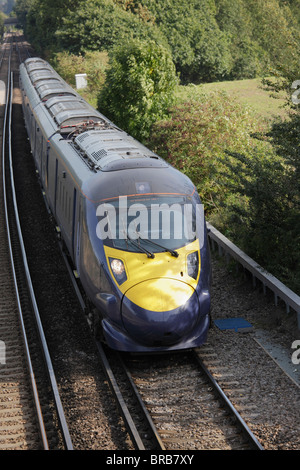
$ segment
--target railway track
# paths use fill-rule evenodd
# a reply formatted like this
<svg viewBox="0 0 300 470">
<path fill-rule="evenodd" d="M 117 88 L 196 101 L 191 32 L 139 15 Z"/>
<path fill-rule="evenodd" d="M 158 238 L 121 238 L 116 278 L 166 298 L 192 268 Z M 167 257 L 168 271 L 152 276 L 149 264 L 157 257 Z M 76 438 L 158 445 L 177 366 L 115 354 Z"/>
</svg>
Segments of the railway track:
<svg viewBox="0 0 300 470">
<path fill-rule="evenodd" d="M 1 289 L 5 294 L 0 303 L 1 333 L 1 342 L 5 350 L 5 357 L 0 369 L 1 386 L 0 391 L 0 449 L 39 449 L 72 448 L 71 442 L 60 401 L 52 365 L 40 320 L 29 272 L 19 219 L 14 185 L 12 156 L 17 144 L 16 127 L 12 125 L 13 119 L 14 84 L 13 71 L 18 70 L 19 59 L 14 38 L 11 34 L 3 46 L 5 50 L 1 64 L 1 74 L 6 91 L 2 117 L 2 178 L 1 205 L 4 209 L 1 226 Z"/>
<path fill-rule="evenodd" d="M 263 447 L 254 435 L 231 402 L 195 351 L 172 355 L 154 356 L 137 356 L 113 354 L 108 350 L 109 360 L 102 348 L 101 355 L 103 364 L 123 417 L 136 449 L 141 450 L 166 450 L 170 451 L 227 449 L 234 450 L 263 450 Z M 185 393 L 191 389 L 193 390 L 193 402 L 190 401 L 190 394 Z"/>
</svg>

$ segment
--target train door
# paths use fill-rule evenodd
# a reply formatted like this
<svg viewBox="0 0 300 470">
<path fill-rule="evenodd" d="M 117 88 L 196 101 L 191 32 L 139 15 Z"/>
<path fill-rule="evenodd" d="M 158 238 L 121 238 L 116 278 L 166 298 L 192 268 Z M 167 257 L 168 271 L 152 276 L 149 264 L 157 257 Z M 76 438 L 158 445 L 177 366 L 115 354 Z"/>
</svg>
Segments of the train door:
<svg viewBox="0 0 300 470">
<path fill-rule="evenodd" d="M 76 233 L 75 248 L 74 259 L 78 275 L 79 277 L 80 275 L 80 251 L 81 247 L 82 229 L 82 211 L 81 200 L 78 205 L 78 213 L 77 222 Z"/>
<path fill-rule="evenodd" d="M 47 139 L 43 139 L 42 152 L 42 161 L 41 176 L 42 182 L 44 189 L 47 189 L 48 169 L 48 163 L 49 153 L 48 144 L 46 140 Z"/>
<path fill-rule="evenodd" d="M 72 224 L 72 253 L 75 260 L 75 241 L 76 223 L 76 215 L 77 197 L 77 192 L 76 188 L 74 188 L 73 193 L 73 205 Z"/>
<path fill-rule="evenodd" d="M 45 177 L 45 186 L 46 190 L 48 188 L 49 180 L 49 158 L 50 148 L 49 141 L 47 141 L 46 160 Z"/>
<path fill-rule="evenodd" d="M 35 147 L 35 151 L 36 153 L 35 158 L 38 170 L 39 170 L 40 174 L 42 173 L 42 164 L 43 152 L 44 138 L 42 133 L 38 125 L 36 125 L 36 132 Z"/>
<path fill-rule="evenodd" d="M 36 122 L 33 114 L 31 111 L 31 118 L 30 135 L 30 139 L 32 155 L 35 156 L 35 151 L 36 133 Z"/>
<path fill-rule="evenodd" d="M 58 159 L 56 159 L 55 168 L 55 180 L 54 185 L 55 183 L 54 194 L 54 212 L 56 216 L 57 197 L 57 193 L 58 179 Z"/>
</svg>

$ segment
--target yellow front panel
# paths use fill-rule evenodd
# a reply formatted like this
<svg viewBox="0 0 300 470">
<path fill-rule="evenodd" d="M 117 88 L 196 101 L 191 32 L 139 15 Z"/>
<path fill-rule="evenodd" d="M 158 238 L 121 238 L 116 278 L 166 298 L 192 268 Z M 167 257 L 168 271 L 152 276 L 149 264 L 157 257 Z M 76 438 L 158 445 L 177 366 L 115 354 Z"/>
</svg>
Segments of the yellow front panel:
<svg viewBox="0 0 300 470">
<path fill-rule="evenodd" d="M 189 285 L 184 282 L 181 282 L 173 279 L 161 278 L 157 278 L 142 282 L 141 282 L 130 289 L 126 292 L 126 297 L 131 301 L 143 309 L 157 312 L 170 311 L 184 305 L 194 293 L 194 289 Z"/>
<path fill-rule="evenodd" d="M 135 304 L 145 307 L 151 305 L 153 310 L 158 311 L 162 311 L 162 305 L 169 306 L 164 310 L 171 310 L 182 304 L 183 298 L 187 300 L 194 291 L 189 286 L 195 289 L 197 284 L 200 273 L 200 253 L 199 256 L 199 267 L 198 276 L 196 280 L 191 277 L 187 274 L 187 258 L 188 254 L 199 250 L 199 243 L 196 239 L 195 241 L 177 250 L 179 256 L 176 258 L 168 252 L 156 253 L 154 259 L 148 258 L 146 254 L 133 252 L 124 251 L 104 246 L 106 256 L 111 275 L 114 278 L 108 258 L 116 258 L 122 260 L 126 269 L 127 279 L 119 288 L 124 295 L 128 291 L 127 295 Z M 174 280 L 181 281 L 175 283 Z M 135 289 L 130 289 L 135 285 Z M 143 281 L 149 281 L 144 284 Z M 142 283 L 139 287 L 136 285 Z M 163 277 L 164 281 L 160 282 Z"/>
</svg>

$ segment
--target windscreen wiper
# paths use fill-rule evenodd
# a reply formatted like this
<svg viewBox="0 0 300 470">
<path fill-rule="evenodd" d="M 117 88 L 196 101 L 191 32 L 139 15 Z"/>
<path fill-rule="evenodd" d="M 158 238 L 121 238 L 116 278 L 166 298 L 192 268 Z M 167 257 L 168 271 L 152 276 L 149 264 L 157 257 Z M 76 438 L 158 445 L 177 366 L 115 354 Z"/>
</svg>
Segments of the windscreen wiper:
<svg viewBox="0 0 300 470">
<path fill-rule="evenodd" d="M 148 258 L 155 258 L 155 255 L 151 252 L 142 247 L 141 245 L 134 240 L 130 238 L 125 227 L 123 227 L 123 231 L 127 242 L 129 241 L 130 242 L 142 252 L 146 254 Z M 138 235 L 139 240 L 140 238 L 140 237 L 137 231 L 136 232 Z M 123 224 L 124 226 L 124 222 L 123 220 Z"/>
<path fill-rule="evenodd" d="M 147 242 L 154 244 L 154 245 L 159 247 L 170 253 L 171 253 L 172 256 L 177 257 L 179 256 L 179 253 L 176 251 L 168 248 L 155 242 L 150 239 L 146 238 L 141 238 L 139 235 L 139 239 L 144 240 Z"/>
<path fill-rule="evenodd" d="M 138 243 L 130 238 L 128 234 L 127 235 L 127 240 L 129 241 L 141 251 L 145 253 L 146 254 L 148 258 L 155 258 L 155 255 L 151 252 L 144 248 Z M 141 239 L 140 236 L 139 239 Z"/>
</svg>

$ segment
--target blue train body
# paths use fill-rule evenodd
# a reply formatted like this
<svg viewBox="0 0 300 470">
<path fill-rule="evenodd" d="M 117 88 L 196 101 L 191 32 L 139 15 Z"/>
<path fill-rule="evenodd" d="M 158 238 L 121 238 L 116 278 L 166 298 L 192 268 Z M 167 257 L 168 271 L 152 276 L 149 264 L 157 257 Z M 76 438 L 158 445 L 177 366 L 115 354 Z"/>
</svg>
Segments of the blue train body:
<svg viewBox="0 0 300 470">
<path fill-rule="evenodd" d="M 205 343 L 210 321 L 210 289 L 211 267 L 205 220 L 200 199 L 193 184 L 188 178 L 119 128 L 87 103 L 61 79 L 48 63 L 39 58 L 29 58 L 20 67 L 20 83 L 25 121 L 33 155 L 49 206 L 61 231 L 62 237 L 92 307 L 95 324 L 99 324 L 105 342 L 113 349 L 134 352 L 155 352 L 193 348 Z"/>
</svg>

